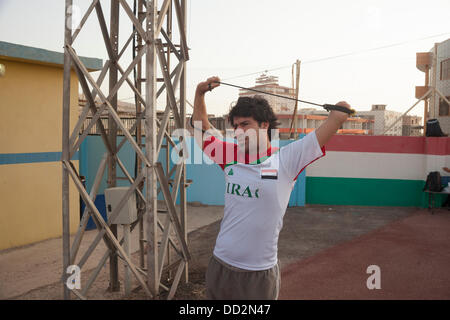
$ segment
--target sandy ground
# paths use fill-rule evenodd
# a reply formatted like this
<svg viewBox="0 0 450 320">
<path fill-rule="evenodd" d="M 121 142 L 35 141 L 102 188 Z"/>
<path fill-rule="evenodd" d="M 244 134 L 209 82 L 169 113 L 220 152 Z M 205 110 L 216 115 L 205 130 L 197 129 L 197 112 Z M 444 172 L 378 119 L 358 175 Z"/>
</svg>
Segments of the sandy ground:
<svg viewBox="0 0 450 320">
<path fill-rule="evenodd" d="M 279 258 L 282 271 L 294 264 L 323 252 L 330 248 L 343 244 L 379 229 L 392 223 L 417 214 L 427 214 L 426 210 L 413 208 L 395 207 L 373 207 L 309 205 L 305 207 L 288 208 L 284 221 L 284 226 L 279 238 Z M 221 211 L 221 207 L 192 207 L 190 212 L 192 217 L 199 208 L 205 216 L 215 220 L 209 223 L 202 217 L 203 226 L 199 225 L 189 233 L 189 246 L 192 258 L 189 264 L 189 282 L 180 284 L 174 299 L 205 299 L 204 276 L 214 245 L 220 225 L 220 217 L 217 213 Z M 37 278 L 47 279 L 47 284 L 37 285 L 29 290 L 15 295 L 10 293 L 19 291 L 14 289 L 26 279 L 30 279 L 29 274 L 16 271 L 11 273 L 5 271 L 5 265 L 10 265 L 9 270 L 13 269 L 11 262 L 4 257 L 16 253 L 21 265 L 28 265 L 29 257 L 25 256 L 22 248 L 0 253 L 0 275 L 3 285 L 9 291 L 3 292 L 4 298 L 15 299 L 62 299 L 62 285 L 58 280 L 61 270 L 61 256 L 57 255 L 36 261 L 34 267 L 39 270 Z M 146 299 L 145 293 L 138 288 L 128 297 L 124 297 L 123 291 L 112 293 L 107 291 L 109 279 L 109 267 L 104 267 L 99 276 L 87 294 L 88 299 Z M 82 275 L 82 286 L 90 274 L 87 268 Z M 123 276 L 123 266 L 120 262 L 120 275 Z M 137 264 L 138 256 L 134 253 L 133 259 Z M 137 282 L 134 278 L 133 287 L 137 287 Z M 163 283 L 167 279 L 167 275 L 163 276 Z M 162 293 L 160 299 L 164 298 L 166 293 Z M 209 212 L 216 210 L 215 215 Z"/>
<path fill-rule="evenodd" d="M 23 295 L 37 288 L 42 288 L 59 281 L 62 271 L 62 238 L 56 238 L 47 240 L 34 244 L 6 250 L 0 251 L 0 299 L 9 299 Z M 207 206 L 196 203 L 192 203 L 188 205 L 188 219 L 187 228 L 189 232 L 210 224 L 221 219 L 223 215 L 223 206 Z M 106 248 L 104 241 L 100 242 L 82 268 L 82 280 L 89 276 L 89 271 L 95 268 L 105 252 Z M 98 233 L 96 230 L 89 230 L 84 234 L 76 261 L 78 262 Z M 138 239 L 138 230 L 137 228 L 131 233 L 130 246 L 131 253 L 139 250 Z M 58 299 L 62 290 L 58 289 L 54 289 L 55 293 L 49 294 L 48 297 Z M 101 282 L 102 273 L 109 272 L 109 267 L 103 267 L 100 278 L 95 281 Z M 135 263 L 139 264 L 139 258 L 137 253 L 132 255 Z M 160 214 L 160 219 L 163 223 L 165 219 L 165 214 Z M 122 235 L 122 231 L 119 226 L 118 235 L 120 240 Z M 120 297 L 122 294 L 116 295 L 114 292 L 114 297 Z M 71 243 L 73 243 L 74 236 L 71 236 Z M 119 262 L 120 268 L 124 267 Z M 47 295 L 40 297 L 45 299 Z"/>
</svg>

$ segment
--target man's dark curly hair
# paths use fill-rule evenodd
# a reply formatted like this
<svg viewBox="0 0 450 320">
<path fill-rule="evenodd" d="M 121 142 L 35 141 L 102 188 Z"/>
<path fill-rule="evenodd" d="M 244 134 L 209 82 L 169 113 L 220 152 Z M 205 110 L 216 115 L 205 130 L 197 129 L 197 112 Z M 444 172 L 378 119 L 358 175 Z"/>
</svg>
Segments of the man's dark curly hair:
<svg viewBox="0 0 450 320">
<path fill-rule="evenodd" d="M 269 124 L 268 132 L 269 142 L 271 139 L 271 129 L 276 129 L 280 124 L 271 107 L 266 99 L 261 96 L 256 95 L 252 97 L 240 97 L 235 105 L 231 109 L 229 113 L 228 118 L 229 123 L 233 126 L 233 121 L 235 117 L 251 117 L 257 121 L 260 126 L 262 122 L 268 122 Z"/>
</svg>

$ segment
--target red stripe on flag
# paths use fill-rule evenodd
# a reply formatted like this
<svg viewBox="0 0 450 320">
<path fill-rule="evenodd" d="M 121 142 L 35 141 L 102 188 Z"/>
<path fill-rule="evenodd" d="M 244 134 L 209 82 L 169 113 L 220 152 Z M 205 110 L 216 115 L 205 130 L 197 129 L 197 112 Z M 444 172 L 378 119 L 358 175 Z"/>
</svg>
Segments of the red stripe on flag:
<svg viewBox="0 0 450 320">
<path fill-rule="evenodd" d="M 443 155 L 450 155 L 450 137 L 421 137 L 399 136 L 366 136 L 334 135 L 326 145 L 327 151 L 361 152 L 397 153 L 418 154 Z"/>
</svg>

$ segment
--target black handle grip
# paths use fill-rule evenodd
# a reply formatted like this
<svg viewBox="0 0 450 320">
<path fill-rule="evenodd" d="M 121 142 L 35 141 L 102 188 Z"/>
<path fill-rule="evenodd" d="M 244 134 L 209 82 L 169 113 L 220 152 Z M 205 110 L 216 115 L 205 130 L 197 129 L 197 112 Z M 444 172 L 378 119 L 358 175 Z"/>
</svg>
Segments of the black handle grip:
<svg viewBox="0 0 450 320">
<path fill-rule="evenodd" d="M 353 109 L 349 109 L 345 107 L 334 105 L 328 104 L 324 104 L 323 106 L 327 111 L 334 110 L 346 113 L 350 115 L 353 115 L 357 112 Z"/>
</svg>

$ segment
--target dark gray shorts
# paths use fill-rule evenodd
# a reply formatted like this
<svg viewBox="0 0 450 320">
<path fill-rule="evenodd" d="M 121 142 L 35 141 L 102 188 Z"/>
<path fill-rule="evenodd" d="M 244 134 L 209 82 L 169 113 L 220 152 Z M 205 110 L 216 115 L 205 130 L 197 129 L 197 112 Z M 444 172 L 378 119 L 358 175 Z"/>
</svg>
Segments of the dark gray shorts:
<svg viewBox="0 0 450 320">
<path fill-rule="evenodd" d="M 210 260 L 206 274 L 206 297 L 210 300 L 277 300 L 280 288 L 280 276 L 279 263 L 270 269 L 258 271 L 246 270 L 235 267 L 228 264 L 213 255 Z"/>
</svg>

